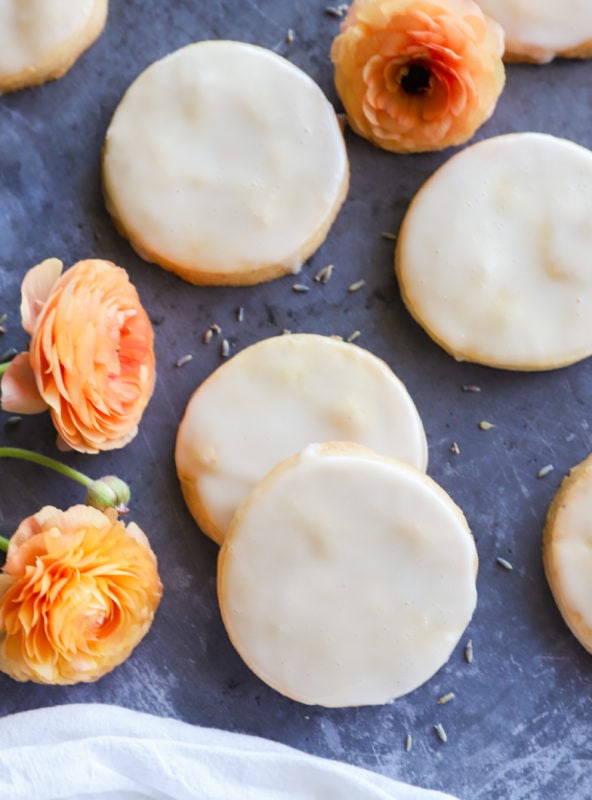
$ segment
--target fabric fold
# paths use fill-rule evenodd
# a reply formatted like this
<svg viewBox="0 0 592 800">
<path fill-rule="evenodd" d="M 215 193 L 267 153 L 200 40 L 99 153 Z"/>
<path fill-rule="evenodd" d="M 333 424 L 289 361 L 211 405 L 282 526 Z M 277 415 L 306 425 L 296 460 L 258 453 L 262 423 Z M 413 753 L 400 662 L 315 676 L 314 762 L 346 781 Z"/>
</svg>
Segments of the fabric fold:
<svg viewBox="0 0 592 800">
<path fill-rule="evenodd" d="M 257 737 L 194 726 L 177 720 L 157 717 L 109 705 L 83 704 L 54 707 L 19 713 L 0 720 L 0 796 L 16 800 L 278 800 L 361 800 L 456 800 L 449 795 L 410 786 L 360 768 L 308 755 L 292 748 Z"/>
</svg>

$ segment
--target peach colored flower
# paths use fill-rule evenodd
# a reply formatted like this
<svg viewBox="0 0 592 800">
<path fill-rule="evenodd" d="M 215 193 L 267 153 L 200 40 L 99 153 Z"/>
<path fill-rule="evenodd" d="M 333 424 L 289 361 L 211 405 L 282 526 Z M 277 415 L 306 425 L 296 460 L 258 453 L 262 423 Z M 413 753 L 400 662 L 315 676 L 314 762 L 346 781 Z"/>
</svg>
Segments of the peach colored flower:
<svg viewBox="0 0 592 800">
<path fill-rule="evenodd" d="M 466 142 L 492 114 L 505 81 L 503 61 L 504 39 L 501 27 L 485 15 L 472 0 L 354 0 L 331 49 L 331 55 L 335 68 L 335 83 L 353 130 L 384 149 L 402 153 L 436 150 Z"/>
<path fill-rule="evenodd" d="M 23 327 L 31 336 L 29 352 L 18 354 L 1 380 L 2 408 L 15 413 L 36 413 L 49 407 L 58 434 L 58 447 L 90 453 L 122 447 L 136 435 L 138 423 L 153 392 L 155 377 L 152 327 L 126 271 L 109 262 L 97 259 L 81 261 L 61 275 L 63 265 L 58 259 L 48 259 L 28 271 L 22 285 L 21 315 Z"/>
<path fill-rule="evenodd" d="M 124 661 L 148 631 L 162 593 L 155 557 L 143 532 L 133 522 L 125 527 L 111 508 L 106 513 L 82 504 L 64 511 L 48 506 L 23 521 L 9 543 L 6 562 L 0 578 L 0 669 L 17 680 L 51 684 L 69 684 L 96 680 Z"/>
</svg>

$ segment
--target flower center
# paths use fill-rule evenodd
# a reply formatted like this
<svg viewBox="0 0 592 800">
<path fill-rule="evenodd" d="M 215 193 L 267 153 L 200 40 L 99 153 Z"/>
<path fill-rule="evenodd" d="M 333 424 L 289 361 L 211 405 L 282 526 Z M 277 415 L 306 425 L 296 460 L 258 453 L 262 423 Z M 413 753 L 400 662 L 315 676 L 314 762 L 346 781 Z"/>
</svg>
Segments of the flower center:
<svg viewBox="0 0 592 800">
<path fill-rule="evenodd" d="M 411 63 L 400 70 L 398 77 L 398 82 L 406 93 L 412 95 L 423 95 L 428 93 L 431 89 L 431 72 L 429 68 L 420 63 Z"/>
</svg>

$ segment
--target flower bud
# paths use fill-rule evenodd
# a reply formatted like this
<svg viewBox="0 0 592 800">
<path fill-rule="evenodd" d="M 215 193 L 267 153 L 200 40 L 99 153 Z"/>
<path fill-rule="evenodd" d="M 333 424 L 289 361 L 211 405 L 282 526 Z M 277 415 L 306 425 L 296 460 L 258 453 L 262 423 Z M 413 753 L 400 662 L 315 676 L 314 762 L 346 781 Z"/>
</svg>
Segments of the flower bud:
<svg viewBox="0 0 592 800">
<path fill-rule="evenodd" d="M 129 486 L 122 480 L 116 476 L 109 475 L 95 481 L 89 485 L 85 500 L 85 504 L 101 510 L 108 508 L 115 508 L 118 513 L 125 514 L 129 510 L 127 506 L 131 494 Z"/>
</svg>

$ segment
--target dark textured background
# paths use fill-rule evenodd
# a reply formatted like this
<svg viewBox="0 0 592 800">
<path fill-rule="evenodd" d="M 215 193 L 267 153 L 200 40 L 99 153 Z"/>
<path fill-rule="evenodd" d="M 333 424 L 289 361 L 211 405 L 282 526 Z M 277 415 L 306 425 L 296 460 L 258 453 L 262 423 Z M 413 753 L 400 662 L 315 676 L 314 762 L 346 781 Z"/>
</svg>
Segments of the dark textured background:
<svg viewBox="0 0 592 800">
<path fill-rule="evenodd" d="M 514 374 L 454 362 L 414 324 L 402 306 L 392 269 L 393 243 L 381 238 L 382 231 L 396 231 L 414 191 L 451 153 L 405 156 L 387 154 L 348 133 L 352 178 L 350 195 L 324 246 L 305 267 L 299 281 L 312 285 L 309 294 L 293 294 L 291 277 L 250 289 L 195 288 L 138 258 L 114 230 L 101 200 L 98 156 L 109 119 L 128 84 L 152 61 L 193 40 L 225 38 L 255 42 L 286 56 L 312 76 L 336 104 L 328 52 L 339 21 L 324 14 L 323 0 L 167 1 L 114 0 L 104 36 L 62 80 L 0 99 L 0 313 L 8 312 L 8 332 L 0 337 L 0 350 L 27 346 L 18 311 L 20 282 L 27 269 L 47 256 L 58 256 L 67 266 L 82 257 L 101 256 L 126 266 L 155 325 L 158 384 L 136 440 L 124 450 L 93 457 L 70 455 L 67 462 L 95 476 L 116 472 L 133 485 L 133 517 L 149 535 L 159 559 L 165 594 L 150 634 L 124 665 L 94 685 L 63 688 L 22 685 L 0 675 L 0 714 L 61 703 L 102 701 L 235 731 L 253 733 L 473 800 L 489 798 L 591 798 L 589 718 L 592 711 L 590 659 L 563 624 L 545 584 L 540 557 L 541 532 L 546 510 L 563 474 L 592 450 L 589 416 L 592 380 L 590 362 L 546 374 Z M 205 346 L 200 337 L 211 322 L 219 323 L 235 351 L 284 329 L 347 335 L 359 328 L 359 343 L 385 359 L 406 383 L 424 419 L 430 450 L 430 472 L 463 508 L 476 537 L 480 560 L 478 608 L 466 635 L 447 664 L 429 683 L 405 698 L 383 707 L 331 710 L 299 705 L 273 692 L 248 671 L 227 640 L 218 612 L 215 589 L 216 547 L 198 531 L 184 506 L 173 468 L 175 431 L 192 390 L 220 363 L 218 342 Z M 478 138 L 519 130 L 543 130 L 592 147 L 590 90 L 592 63 L 557 62 L 545 67 L 509 66 L 506 88 L 492 120 L 479 131 Z M 82 499 L 78 486 L 29 464 L 1 461 L 0 533 L 9 536 L 20 520 L 48 502 L 64 507 Z M 8 414 L 0 412 L 0 443 L 33 448 L 56 456 L 53 429 L 48 415 L 25 418 L 18 426 L 6 426 Z M 329 263 L 337 265 L 331 282 L 325 287 L 311 281 L 316 270 Z M 472 636 L 476 658 L 470 666 L 463 659 L 463 646 Z M 437 721 L 446 727 L 449 743 L 441 744 L 432 729 Z M 347 286 L 363 276 L 368 285 L 358 293 L 348 295 Z M 440 707 L 436 699 L 452 690 L 455 701 Z M 513 562 L 513 572 L 495 564 L 499 555 Z M 462 393 L 462 384 L 479 384 L 480 394 Z M 187 352 L 195 358 L 180 369 L 174 363 Z M 556 469 L 540 480 L 537 471 L 550 462 Z M 407 731 L 415 737 L 412 752 L 403 751 Z M 483 418 L 496 424 L 486 433 L 476 427 Z M 238 306 L 245 306 L 245 322 L 235 320 Z M 449 452 L 453 439 L 461 446 L 459 456 Z M 295 41 L 285 42 L 290 27 Z"/>
</svg>

